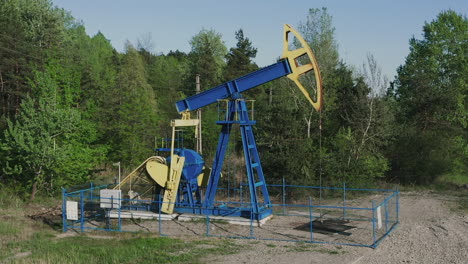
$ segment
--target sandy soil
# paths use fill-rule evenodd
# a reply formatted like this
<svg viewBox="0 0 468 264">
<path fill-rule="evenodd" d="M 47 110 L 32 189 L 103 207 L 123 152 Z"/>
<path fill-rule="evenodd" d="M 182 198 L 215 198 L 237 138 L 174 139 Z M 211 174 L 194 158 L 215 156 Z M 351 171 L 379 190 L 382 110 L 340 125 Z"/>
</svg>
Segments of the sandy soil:
<svg viewBox="0 0 468 264">
<path fill-rule="evenodd" d="M 428 193 L 401 193 L 400 226 L 375 249 L 359 247 L 269 241 L 249 240 L 242 239 L 233 241 L 243 247 L 240 253 L 229 255 L 211 256 L 203 261 L 207 263 L 297 263 L 437 263 L 468 263 L 468 215 L 452 210 L 456 197 L 444 196 Z"/>
</svg>

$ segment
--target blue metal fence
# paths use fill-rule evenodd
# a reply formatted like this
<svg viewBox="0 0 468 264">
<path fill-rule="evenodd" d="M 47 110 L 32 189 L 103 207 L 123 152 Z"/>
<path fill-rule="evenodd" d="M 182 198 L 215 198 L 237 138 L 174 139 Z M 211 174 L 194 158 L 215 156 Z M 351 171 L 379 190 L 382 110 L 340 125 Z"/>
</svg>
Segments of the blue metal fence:
<svg viewBox="0 0 468 264">
<path fill-rule="evenodd" d="M 251 209 L 250 219 L 236 219 L 215 217 L 210 215 L 192 216 L 183 220 L 181 215 L 165 215 L 156 209 L 161 207 L 162 201 L 129 199 L 110 197 L 100 197 L 100 190 L 111 188 L 113 185 L 90 186 L 85 189 L 69 192 L 65 189 L 62 190 L 63 232 L 73 229 L 83 232 L 90 230 L 99 230 L 125 232 L 144 231 L 157 233 L 163 236 L 200 235 L 205 236 L 301 242 L 369 247 L 375 248 L 393 231 L 399 223 L 399 190 L 365 189 L 359 189 L 343 187 L 323 187 L 288 185 L 284 182 L 279 185 L 268 185 L 268 188 L 280 188 L 278 195 L 271 205 L 274 213 L 273 217 L 261 225 L 254 218 L 254 213 Z M 254 208 L 245 201 L 242 183 L 238 188 L 226 190 L 231 201 L 218 201 L 214 203 L 247 208 Z M 303 199 L 287 203 L 288 198 L 292 201 L 293 197 L 286 195 L 290 189 L 298 189 L 309 195 L 308 190 L 336 192 L 331 199 L 319 200 L 317 194 L 307 196 Z M 354 195 L 350 200 L 349 192 L 366 193 L 365 196 Z M 370 201 L 361 199 L 370 195 L 374 198 Z M 229 221 L 237 221 L 237 225 L 230 225 Z M 108 205 L 103 207 L 103 201 Z M 341 197 L 335 194 L 340 193 Z"/>
</svg>

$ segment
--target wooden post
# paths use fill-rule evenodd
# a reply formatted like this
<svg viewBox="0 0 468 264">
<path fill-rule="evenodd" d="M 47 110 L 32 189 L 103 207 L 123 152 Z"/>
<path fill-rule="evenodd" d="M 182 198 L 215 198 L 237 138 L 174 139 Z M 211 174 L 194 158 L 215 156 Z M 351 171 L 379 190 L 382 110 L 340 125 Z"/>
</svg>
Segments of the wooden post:
<svg viewBox="0 0 468 264">
<path fill-rule="evenodd" d="M 202 116 L 201 108 L 200 107 L 197 111 L 197 118 L 199 121 L 199 123 L 197 127 L 196 126 L 197 132 L 197 138 L 196 151 L 200 154 L 202 154 L 202 124 L 201 120 Z M 198 73 L 196 76 L 196 94 L 199 94 L 200 92 L 200 76 Z"/>
</svg>

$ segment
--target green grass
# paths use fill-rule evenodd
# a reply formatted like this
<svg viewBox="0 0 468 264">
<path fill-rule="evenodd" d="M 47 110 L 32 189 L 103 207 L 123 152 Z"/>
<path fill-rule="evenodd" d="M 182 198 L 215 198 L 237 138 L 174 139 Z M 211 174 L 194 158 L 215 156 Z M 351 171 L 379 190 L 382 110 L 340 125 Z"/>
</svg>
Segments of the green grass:
<svg viewBox="0 0 468 264">
<path fill-rule="evenodd" d="M 0 221 L 0 238 L 6 236 L 13 236 L 19 233 L 20 231 L 19 227 L 12 223 L 4 221 Z"/>
<path fill-rule="evenodd" d="M 316 245 L 314 244 L 305 243 L 301 242 L 298 242 L 293 245 L 288 247 L 289 248 L 288 251 L 291 252 L 303 252 L 314 251 L 316 247 Z"/>
<path fill-rule="evenodd" d="M 468 184 L 468 175 L 466 174 L 456 174 L 452 173 L 454 174 L 446 174 L 439 177 L 436 182 L 438 183 L 442 183 L 453 184 L 459 186 L 463 185 L 464 184 Z"/>
<path fill-rule="evenodd" d="M 185 241 L 177 239 L 162 237 L 121 237 L 117 234 L 108 238 L 94 238 L 83 235 L 61 238 L 56 238 L 54 233 L 44 231 L 35 233 L 29 240 L 18 241 L 7 243 L 5 248 L 0 256 L 0 262 L 5 261 L 28 263 L 140 263 L 199 263 L 202 258 L 209 255 L 230 254 L 236 253 L 241 247 L 226 240 L 216 240 L 215 242 L 206 240 Z M 27 256 L 19 258 L 14 257 L 17 253 L 30 252 Z"/>
<path fill-rule="evenodd" d="M 159 237 L 117 238 L 118 239 L 92 238 L 84 236 L 69 237 L 61 239 L 54 239 L 54 235 L 47 233 L 36 233 L 31 240 L 18 242 L 14 242 L 7 244 L 7 249 L 10 253 L 10 258 L 20 252 L 31 252 L 31 254 L 15 261 L 31 263 L 39 263 L 43 262 L 52 263 L 198 263 L 202 257 L 212 254 L 227 253 L 234 253 L 239 248 L 234 244 L 221 240 L 215 245 L 211 244 L 211 247 L 205 247 L 200 245 L 210 245 L 210 243 L 202 240 L 192 241 L 189 242 L 171 238 Z"/>
</svg>

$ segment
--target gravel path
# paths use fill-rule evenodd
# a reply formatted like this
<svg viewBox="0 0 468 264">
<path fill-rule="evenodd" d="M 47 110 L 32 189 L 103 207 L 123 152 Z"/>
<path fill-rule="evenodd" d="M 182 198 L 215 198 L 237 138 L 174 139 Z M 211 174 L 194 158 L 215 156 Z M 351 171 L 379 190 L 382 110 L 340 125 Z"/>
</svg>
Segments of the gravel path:
<svg viewBox="0 0 468 264">
<path fill-rule="evenodd" d="M 426 193 L 401 193 L 400 224 L 395 231 L 382 242 L 377 249 L 364 248 L 358 247 L 310 244 L 286 242 L 246 240 L 233 240 L 244 248 L 236 255 L 212 256 L 204 261 L 208 263 L 286 263 L 290 264 L 297 263 L 410 263 L 468 263 L 468 215 L 450 209 L 454 204 L 455 197 Z"/>
</svg>

